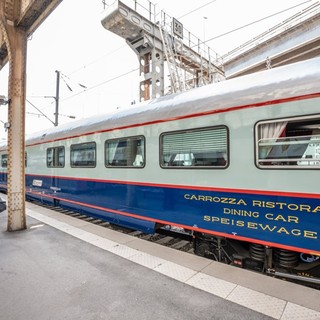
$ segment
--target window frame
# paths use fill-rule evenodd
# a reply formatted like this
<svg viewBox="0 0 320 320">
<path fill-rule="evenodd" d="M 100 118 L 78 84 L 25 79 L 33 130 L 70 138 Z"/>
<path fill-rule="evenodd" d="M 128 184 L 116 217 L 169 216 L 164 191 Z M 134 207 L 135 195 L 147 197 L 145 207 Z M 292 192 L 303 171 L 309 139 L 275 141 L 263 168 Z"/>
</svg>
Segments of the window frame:
<svg viewBox="0 0 320 320">
<path fill-rule="evenodd" d="M 97 164 L 97 145 L 95 141 L 88 141 L 90 142 L 86 142 L 74 144 L 70 145 L 70 167 L 73 168 L 95 168 Z M 83 145 L 87 145 L 89 144 L 93 144 L 94 146 L 94 164 L 92 165 L 74 165 L 74 163 L 72 159 L 72 148 L 75 147 Z M 84 148 L 83 150 L 85 150 Z"/>
<path fill-rule="evenodd" d="M 213 170 L 223 170 L 228 168 L 230 164 L 230 138 L 229 129 L 227 125 L 221 124 L 221 125 L 202 127 L 189 129 L 185 129 L 172 131 L 167 131 L 160 134 L 159 141 L 159 166 L 163 169 L 176 169 L 181 170 L 179 169 L 196 170 L 202 169 Z M 189 132 L 207 131 L 211 129 L 216 130 L 224 128 L 226 132 L 226 154 L 225 165 L 215 165 L 207 166 L 203 165 L 203 166 L 199 165 L 195 166 L 189 165 L 191 166 L 169 166 L 163 165 L 163 137 L 166 135 L 184 133 Z"/>
<path fill-rule="evenodd" d="M 285 164 L 268 164 L 262 165 L 259 163 L 266 159 L 260 159 L 259 156 L 259 125 L 263 124 L 285 122 L 292 123 L 300 121 L 310 121 L 320 119 L 320 114 L 315 114 L 311 115 L 294 116 L 282 118 L 276 118 L 264 120 L 260 120 L 255 123 L 254 128 L 254 153 L 255 157 L 254 162 L 256 167 L 261 170 L 320 170 L 320 164 L 314 165 Z M 308 161 L 306 158 L 281 158 L 282 162 L 286 160 L 293 161 L 291 162 Z M 309 160 L 310 161 L 316 161 L 314 162 L 320 161 L 317 159 Z M 307 136 L 297 136 L 302 138 Z M 269 159 L 270 162 L 273 159 Z M 281 139 L 280 137 L 276 139 Z M 289 145 L 291 143 L 286 143 Z"/>
<path fill-rule="evenodd" d="M 146 139 L 144 135 L 134 135 L 136 136 L 131 136 L 116 138 L 109 139 L 105 140 L 104 147 L 104 159 L 105 167 L 108 168 L 118 168 L 139 169 L 143 169 L 146 165 Z M 139 137 L 142 142 L 143 140 L 143 155 L 142 153 L 143 159 L 143 164 L 141 165 L 112 165 L 108 164 L 108 152 L 109 148 L 107 146 L 108 143 L 124 141 L 133 140 L 139 140 Z"/>
<path fill-rule="evenodd" d="M 65 148 L 64 146 L 56 146 L 54 147 L 48 147 L 46 150 L 46 162 L 47 168 L 64 168 L 65 166 L 65 161 L 66 157 Z M 48 158 L 48 156 L 49 150 L 53 150 L 53 165 L 49 165 Z M 63 151 L 63 161 L 62 165 L 59 165 L 59 149 L 62 149 Z"/>
</svg>

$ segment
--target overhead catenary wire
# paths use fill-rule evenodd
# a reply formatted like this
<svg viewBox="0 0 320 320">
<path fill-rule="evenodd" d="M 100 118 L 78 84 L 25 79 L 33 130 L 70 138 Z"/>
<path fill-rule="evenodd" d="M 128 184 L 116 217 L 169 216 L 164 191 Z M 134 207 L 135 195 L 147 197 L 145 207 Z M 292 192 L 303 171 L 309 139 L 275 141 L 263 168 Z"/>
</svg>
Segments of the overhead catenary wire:
<svg viewBox="0 0 320 320">
<path fill-rule="evenodd" d="M 45 114 L 31 102 L 27 99 L 25 100 L 41 114 L 38 116 L 43 116 L 53 124 L 55 123 Z"/>
<path fill-rule="evenodd" d="M 63 99 L 61 99 L 61 101 L 65 101 L 79 95 L 97 88 L 105 84 L 118 79 L 127 75 L 138 70 L 139 70 L 139 68 L 135 68 L 137 69 L 134 69 L 116 76 L 110 79 L 106 80 L 102 82 L 92 86 L 84 90 L 73 95 L 67 97 Z"/>
<path fill-rule="evenodd" d="M 212 3 L 217 1 L 218 0 L 213 0 L 209 2 L 188 12 L 177 18 L 180 19 L 181 19 L 188 15 L 197 11 L 205 7 L 206 6 L 210 5 L 208 4 L 212 4 Z"/>
<path fill-rule="evenodd" d="M 310 2 L 314 0 L 308 0 L 301 3 L 283 10 L 277 12 L 267 16 L 251 22 L 221 34 L 214 37 L 208 39 L 202 42 L 202 43 L 206 43 L 210 41 L 214 40 L 227 35 L 229 34 L 240 30 L 253 25 L 254 24 L 261 22 L 265 20 L 293 9 Z"/>
<path fill-rule="evenodd" d="M 82 70 L 85 69 L 94 64 L 111 55 L 117 52 L 122 49 L 127 47 L 127 45 L 125 44 L 121 46 L 109 52 L 108 52 L 101 56 L 95 59 L 90 62 L 89 62 L 81 67 L 80 67 L 69 73 L 69 76 Z"/>
<path fill-rule="evenodd" d="M 87 89 L 87 86 L 84 85 L 71 79 L 70 77 L 61 72 L 60 73 L 61 79 L 62 79 L 69 90 L 69 91 L 73 91 L 73 90 L 69 84 L 68 83 L 66 79 L 69 79 L 67 80 L 71 81 L 75 82 L 76 85 L 82 88 Z"/>
</svg>

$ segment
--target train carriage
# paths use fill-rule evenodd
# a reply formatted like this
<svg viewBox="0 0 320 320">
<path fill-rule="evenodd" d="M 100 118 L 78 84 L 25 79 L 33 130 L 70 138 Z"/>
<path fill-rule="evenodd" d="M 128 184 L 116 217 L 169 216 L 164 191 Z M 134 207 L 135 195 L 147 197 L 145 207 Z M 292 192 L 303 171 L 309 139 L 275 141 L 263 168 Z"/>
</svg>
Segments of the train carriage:
<svg viewBox="0 0 320 320">
<path fill-rule="evenodd" d="M 196 253 L 209 256 L 221 261 L 260 270 L 277 268 L 286 272 L 320 277 L 320 185 L 320 57 L 311 60 L 273 69 L 164 97 L 111 114 L 78 121 L 31 135 L 26 141 L 26 197 L 60 206 L 77 209 L 119 225 L 153 234 L 160 228 L 176 228 L 193 236 Z M 7 153 L 5 145 L 1 150 L 1 187 L 6 189 L 6 167 Z"/>
</svg>

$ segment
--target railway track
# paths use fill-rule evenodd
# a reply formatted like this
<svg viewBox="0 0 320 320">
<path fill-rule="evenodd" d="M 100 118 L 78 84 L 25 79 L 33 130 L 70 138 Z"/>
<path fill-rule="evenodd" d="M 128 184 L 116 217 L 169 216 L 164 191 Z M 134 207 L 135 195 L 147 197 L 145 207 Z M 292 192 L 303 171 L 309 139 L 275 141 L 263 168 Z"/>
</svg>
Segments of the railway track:
<svg viewBox="0 0 320 320">
<path fill-rule="evenodd" d="M 136 237 L 143 240 L 153 242 L 163 246 L 169 247 L 173 249 L 186 252 L 192 254 L 194 254 L 193 244 L 191 235 L 187 233 L 175 232 L 165 228 L 159 230 L 159 232 L 154 234 L 147 234 L 140 231 L 125 228 L 94 217 L 89 216 L 85 214 L 71 210 L 46 204 L 36 201 L 30 201 L 37 205 L 75 218 L 89 222 L 93 224 L 119 232 L 127 234 L 131 236 Z"/>
</svg>

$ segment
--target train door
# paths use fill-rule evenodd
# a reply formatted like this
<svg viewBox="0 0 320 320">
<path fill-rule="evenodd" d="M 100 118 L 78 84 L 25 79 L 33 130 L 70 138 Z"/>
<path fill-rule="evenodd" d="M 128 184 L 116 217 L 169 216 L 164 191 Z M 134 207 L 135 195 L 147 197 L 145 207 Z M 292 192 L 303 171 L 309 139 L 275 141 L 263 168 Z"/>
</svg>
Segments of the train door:
<svg viewBox="0 0 320 320">
<path fill-rule="evenodd" d="M 61 168 L 64 168 L 65 164 L 65 149 L 62 145 L 58 147 L 48 148 L 47 151 L 47 167 L 52 169 L 50 177 L 48 183 L 48 188 L 52 190 L 55 194 L 60 188 L 59 183 L 59 178 L 60 174 L 59 173 Z"/>
</svg>

